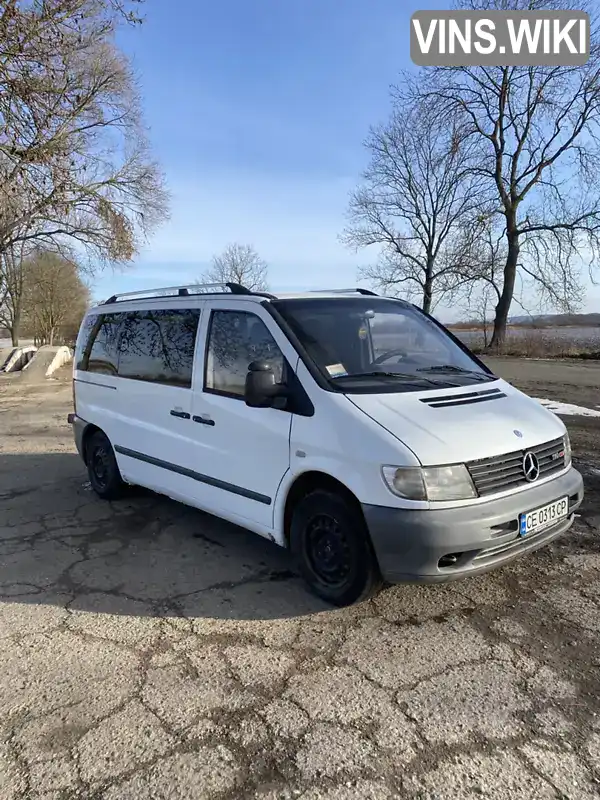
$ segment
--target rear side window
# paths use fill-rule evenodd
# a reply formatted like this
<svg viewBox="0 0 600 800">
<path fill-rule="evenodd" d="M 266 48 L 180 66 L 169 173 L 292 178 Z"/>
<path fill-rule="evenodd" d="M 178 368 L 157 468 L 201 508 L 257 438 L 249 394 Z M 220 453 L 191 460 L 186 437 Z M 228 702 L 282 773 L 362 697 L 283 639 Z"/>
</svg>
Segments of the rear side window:
<svg viewBox="0 0 600 800">
<path fill-rule="evenodd" d="M 120 327 L 123 315 L 117 313 L 113 314 L 103 314 L 86 317 L 77 340 L 75 360 L 77 369 L 100 374 L 116 375 L 118 367 L 118 344 Z"/>
<path fill-rule="evenodd" d="M 75 348 L 74 361 L 76 369 L 85 371 L 87 359 L 84 359 L 84 354 L 88 348 L 88 346 L 94 326 L 98 321 L 98 315 L 87 315 L 84 319 L 79 330 Z"/>
<path fill-rule="evenodd" d="M 119 339 L 118 375 L 125 378 L 165 384 L 187 388 L 191 387 L 196 336 L 200 313 L 198 309 L 172 309 L 168 310 L 146 310 L 124 314 Z"/>
<path fill-rule="evenodd" d="M 274 370 L 276 381 L 281 383 L 284 366 L 284 356 L 267 328 L 260 318 L 254 313 L 216 310 L 212 313 L 209 333 L 204 390 L 236 397 L 243 397 L 245 392 L 245 384 L 249 364 L 254 361 L 267 361 Z"/>
</svg>

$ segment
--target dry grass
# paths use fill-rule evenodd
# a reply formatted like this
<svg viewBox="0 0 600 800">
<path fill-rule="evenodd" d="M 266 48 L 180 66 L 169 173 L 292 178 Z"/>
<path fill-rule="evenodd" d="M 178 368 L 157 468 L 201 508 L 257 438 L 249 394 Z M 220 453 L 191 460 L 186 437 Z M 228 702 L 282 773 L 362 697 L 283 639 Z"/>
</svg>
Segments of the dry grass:
<svg viewBox="0 0 600 800">
<path fill-rule="evenodd" d="M 551 329 L 533 329 L 514 335 L 509 333 L 500 354 L 507 356 L 535 358 L 567 358 L 600 359 L 600 341 L 596 330 L 590 329 L 591 336 L 573 336 L 572 338 L 558 335 Z M 481 353 L 485 351 L 483 335 L 472 334 L 468 338 L 464 336 L 464 340 L 475 353 Z"/>
</svg>

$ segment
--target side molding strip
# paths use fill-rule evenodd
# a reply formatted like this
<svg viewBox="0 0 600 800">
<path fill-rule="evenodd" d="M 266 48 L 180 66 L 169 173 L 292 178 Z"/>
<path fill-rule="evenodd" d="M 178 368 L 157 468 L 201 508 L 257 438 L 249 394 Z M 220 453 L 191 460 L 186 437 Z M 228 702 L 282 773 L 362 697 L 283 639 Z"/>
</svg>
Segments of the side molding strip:
<svg viewBox="0 0 600 800">
<path fill-rule="evenodd" d="M 217 488 L 236 494 L 266 505 L 271 505 L 272 498 L 238 486 L 171 463 L 115 444 L 114 450 L 120 454 L 170 471 Z"/>
<path fill-rule="evenodd" d="M 85 380 L 81 378 L 74 378 L 73 380 L 76 382 L 95 386 L 112 390 L 117 390 L 116 386 L 109 385 L 97 382 L 98 381 Z"/>
</svg>

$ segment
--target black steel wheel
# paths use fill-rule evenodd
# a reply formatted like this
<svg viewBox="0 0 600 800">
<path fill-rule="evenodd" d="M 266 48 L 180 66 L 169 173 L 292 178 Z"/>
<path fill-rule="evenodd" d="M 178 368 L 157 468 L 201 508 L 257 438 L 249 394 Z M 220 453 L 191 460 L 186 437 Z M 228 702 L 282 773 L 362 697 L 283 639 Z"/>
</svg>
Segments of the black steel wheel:
<svg viewBox="0 0 600 800">
<path fill-rule="evenodd" d="M 90 483 L 93 489 L 99 497 L 109 500 L 116 499 L 121 496 L 124 486 L 112 447 L 108 438 L 102 431 L 96 431 L 87 438 L 86 445 L 86 461 Z"/>
<path fill-rule="evenodd" d="M 292 515 L 290 534 L 290 546 L 302 576 L 314 593 L 333 605 L 344 606 L 366 599 L 376 593 L 381 585 L 381 578 L 378 565 L 359 509 L 341 494 L 323 490 L 315 490 L 299 501 Z"/>
</svg>

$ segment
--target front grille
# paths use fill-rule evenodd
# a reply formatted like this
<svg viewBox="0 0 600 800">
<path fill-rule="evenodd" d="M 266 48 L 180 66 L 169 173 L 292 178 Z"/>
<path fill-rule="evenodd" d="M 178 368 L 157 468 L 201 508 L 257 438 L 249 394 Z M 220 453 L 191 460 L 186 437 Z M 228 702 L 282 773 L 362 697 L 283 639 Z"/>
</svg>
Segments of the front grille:
<svg viewBox="0 0 600 800">
<path fill-rule="evenodd" d="M 564 440 L 560 438 L 555 440 L 529 448 L 490 458 L 469 462 L 467 466 L 477 492 L 480 497 L 504 491 L 520 485 L 532 485 L 526 480 L 523 469 L 523 459 L 525 454 L 529 452 L 535 454 L 539 465 L 539 476 L 538 481 L 550 475 L 561 471 L 565 466 Z"/>
</svg>

